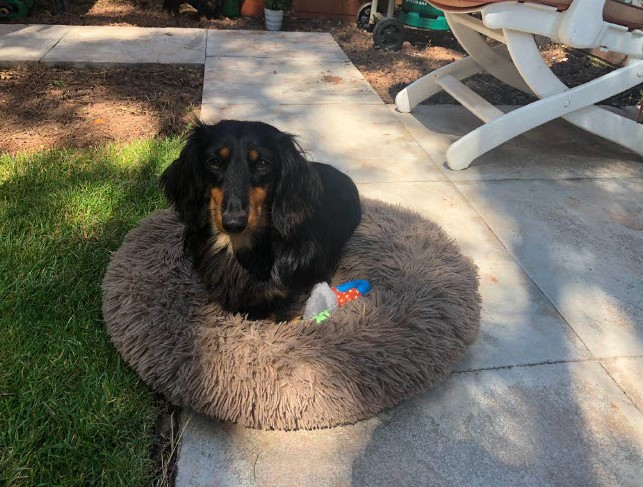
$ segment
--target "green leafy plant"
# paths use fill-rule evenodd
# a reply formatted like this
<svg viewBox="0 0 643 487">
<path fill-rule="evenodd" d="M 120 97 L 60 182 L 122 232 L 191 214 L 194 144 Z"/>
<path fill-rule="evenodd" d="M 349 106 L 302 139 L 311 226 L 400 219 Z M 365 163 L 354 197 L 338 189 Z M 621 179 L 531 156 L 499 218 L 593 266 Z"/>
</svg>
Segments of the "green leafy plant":
<svg viewBox="0 0 643 487">
<path fill-rule="evenodd" d="M 265 0 L 265 8 L 272 10 L 285 10 L 289 9 L 292 5 L 292 0 Z"/>
</svg>

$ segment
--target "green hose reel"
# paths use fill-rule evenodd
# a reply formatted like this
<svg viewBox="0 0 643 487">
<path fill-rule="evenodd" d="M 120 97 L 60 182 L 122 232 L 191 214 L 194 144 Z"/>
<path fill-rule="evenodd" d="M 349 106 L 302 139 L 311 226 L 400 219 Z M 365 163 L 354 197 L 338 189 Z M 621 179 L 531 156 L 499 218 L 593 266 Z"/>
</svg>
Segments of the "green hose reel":
<svg viewBox="0 0 643 487">
<path fill-rule="evenodd" d="M 0 0 L 0 21 L 5 20 L 11 20 L 24 17 L 30 13 L 33 8 L 34 0 Z"/>
</svg>

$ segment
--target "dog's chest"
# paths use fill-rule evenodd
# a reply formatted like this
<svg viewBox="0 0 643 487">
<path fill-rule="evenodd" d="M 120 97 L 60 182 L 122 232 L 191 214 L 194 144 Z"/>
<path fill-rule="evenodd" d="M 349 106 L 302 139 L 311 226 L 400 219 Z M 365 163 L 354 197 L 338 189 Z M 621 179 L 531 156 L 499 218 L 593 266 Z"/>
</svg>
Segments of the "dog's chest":
<svg viewBox="0 0 643 487">
<path fill-rule="evenodd" d="M 282 298 L 283 290 L 272 280 L 272 272 L 274 261 L 271 248 L 266 245 L 253 247 L 252 252 L 244 249 L 235 252 L 229 247 L 212 247 L 207 264 L 202 262 L 200 272 L 215 296 L 224 307 L 236 311 L 241 311 L 260 306 L 268 305 L 276 299 Z"/>
</svg>

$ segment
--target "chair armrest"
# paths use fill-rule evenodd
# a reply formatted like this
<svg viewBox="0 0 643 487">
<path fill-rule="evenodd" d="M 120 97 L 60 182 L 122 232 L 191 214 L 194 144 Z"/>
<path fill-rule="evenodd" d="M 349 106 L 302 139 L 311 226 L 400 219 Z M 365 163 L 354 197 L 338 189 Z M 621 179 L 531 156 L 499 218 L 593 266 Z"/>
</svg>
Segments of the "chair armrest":
<svg viewBox="0 0 643 487">
<path fill-rule="evenodd" d="M 559 26 L 558 37 L 563 43 L 576 48 L 587 48 L 596 47 L 600 42 L 607 27 L 603 20 L 603 11 L 606 0 L 574 0 L 567 11 L 565 13 Z"/>
<path fill-rule="evenodd" d="M 574 0 L 568 9 L 561 12 L 553 6 L 530 2 L 527 0 L 524 4 L 511 1 L 487 4 L 481 10 L 484 25 L 490 29 L 499 30 L 507 29 L 544 36 L 574 48 L 590 48 L 603 47 L 640 58 L 641 54 L 641 31 L 629 31 L 625 26 L 604 21 L 603 17 L 606 0 Z"/>
</svg>

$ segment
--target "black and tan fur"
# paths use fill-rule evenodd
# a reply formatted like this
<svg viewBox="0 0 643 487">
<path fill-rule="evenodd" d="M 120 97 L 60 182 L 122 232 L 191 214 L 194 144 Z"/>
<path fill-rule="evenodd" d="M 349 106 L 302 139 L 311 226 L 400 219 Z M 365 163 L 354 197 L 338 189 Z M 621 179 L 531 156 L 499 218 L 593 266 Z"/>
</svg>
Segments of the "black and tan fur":
<svg viewBox="0 0 643 487">
<path fill-rule="evenodd" d="M 185 245 L 201 280 L 207 285 L 213 299 L 232 312 L 247 313 L 253 319 L 272 317 L 277 320 L 289 320 L 299 315 L 313 285 L 318 282 L 330 280 L 339 260 L 342 247 L 360 221 L 361 211 L 357 189 L 350 178 L 331 166 L 307 161 L 302 155 L 292 136 L 261 122 L 222 121 L 214 125 L 200 123 L 193 129 L 179 157 L 162 175 L 160 182 L 186 228 Z"/>
</svg>

